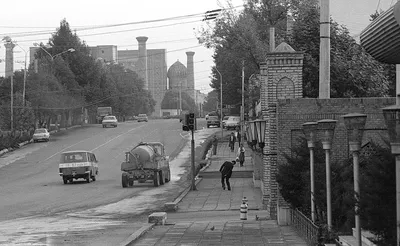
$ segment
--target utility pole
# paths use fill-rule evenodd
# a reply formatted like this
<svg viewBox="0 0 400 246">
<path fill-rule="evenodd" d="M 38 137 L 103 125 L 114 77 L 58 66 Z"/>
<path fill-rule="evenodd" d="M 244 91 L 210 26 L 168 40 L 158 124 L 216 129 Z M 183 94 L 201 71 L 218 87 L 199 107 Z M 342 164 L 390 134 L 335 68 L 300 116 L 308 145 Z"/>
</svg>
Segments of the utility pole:
<svg viewBox="0 0 400 246">
<path fill-rule="evenodd" d="M 223 105 L 222 107 L 223 103 L 223 99 L 222 94 L 223 96 L 222 87 L 222 76 L 220 72 L 217 68 L 216 66 L 215 68 L 218 73 L 220 77 L 220 105 L 221 113 L 220 120 L 221 136 L 222 139 L 223 135 L 223 123 L 222 125 L 223 117 Z"/>
<path fill-rule="evenodd" d="M 240 131 L 241 135 L 241 139 L 240 140 L 242 144 L 244 141 L 244 110 L 244 74 L 245 76 L 244 69 L 244 63 L 245 63 L 243 60 L 242 65 L 242 98 L 241 115 L 241 127 Z"/>
<path fill-rule="evenodd" d="M 320 46 L 319 77 L 319 99 L 325 99 L 330 98 L 330 31 L 329 0 L 321 0 L 320 3 L 321 4 L 320 9 Z"/>
</svg>

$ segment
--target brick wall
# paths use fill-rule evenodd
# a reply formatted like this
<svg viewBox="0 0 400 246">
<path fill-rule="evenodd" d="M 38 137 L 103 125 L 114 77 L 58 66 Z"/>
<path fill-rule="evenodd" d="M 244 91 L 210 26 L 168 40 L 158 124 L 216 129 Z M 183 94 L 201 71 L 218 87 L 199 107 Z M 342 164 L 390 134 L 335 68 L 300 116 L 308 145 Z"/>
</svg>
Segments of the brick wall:
<svg viewBox="0 0 400 246">
<path fill-rule="evenodd" d="M 337 161 L 344 160 L 350 156 L 348 144 L 348 140 L 342 116 L 348 113 L 362 113 L 367 115 L 366 130 L 364 134 L 362 144 L 369 142 L 372 138 L 375 141 L 380 141 L 382 137 L 387 137 L 386 128 L 382 112 L 382 108 L 391 105 L 395 104 L 395 98 L 337 98 L 329 99 L 300 98 L 296 99 L 280 99 L 277 104 L 278 120 L 278 129 L 279 137 L 277 142 L 278 150 L 278 165 L 285 162 L 285 159 L 281 153 L 291 154 L 290 148 L 295 146 L 298 138 L 304 136 L 301 130 L 303 122 L 316 121 L 324 119 L 333 119 L 338 120 L 335 130 L 332 146 L 332 160 Z"/>
</svg>

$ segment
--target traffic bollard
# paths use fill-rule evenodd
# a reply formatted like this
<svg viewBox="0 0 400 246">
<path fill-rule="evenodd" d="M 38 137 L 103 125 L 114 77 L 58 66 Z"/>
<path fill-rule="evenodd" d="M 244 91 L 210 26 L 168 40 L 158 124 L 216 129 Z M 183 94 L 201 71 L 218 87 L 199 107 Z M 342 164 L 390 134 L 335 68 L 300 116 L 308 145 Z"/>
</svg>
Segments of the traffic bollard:
<svg viewBox="0 0 400 246">
<path fill-rule="evenodd" d="M 243 198 L 242 203 L 240 207 L 240 220 L 247 220 L 247 216 L 248 206 L 244 199 Z"/>
</svg>

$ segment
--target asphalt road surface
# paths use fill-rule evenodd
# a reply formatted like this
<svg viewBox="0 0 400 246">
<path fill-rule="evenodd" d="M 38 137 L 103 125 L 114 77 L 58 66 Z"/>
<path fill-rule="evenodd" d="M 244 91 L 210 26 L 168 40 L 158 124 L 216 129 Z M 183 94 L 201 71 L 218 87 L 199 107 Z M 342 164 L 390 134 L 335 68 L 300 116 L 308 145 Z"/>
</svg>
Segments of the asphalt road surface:
<svg viewBox="0 0 400 246">
<path fill-rule="evenodd" d="M 120 123 L 117 128 L 104 128 L 100 125 L 93 125 L 75 128 L 52 135 L 50 142 L 30 144 L 20 149 L 0 157 L 0 221 L 11 220 L 22 217 L 41 215 L 50 216 L 62 212 L 78 211 L 116 202 L 126 198 L 133 197 L 139 192 L 154 189 L 152 182 L 136 185 L 134 189 L 121 188 L 121 176 L 120 165 L 125 157 L 124 153 L 141 141 L 160 141 L 165 145 L 167 154 L 173 159 L 180 151 L 189 139 L 183 135 L 188 132 L 182 132 L 181 125 L 177 119 L 169 119 L 167 120 L 154 120 L 139 123 L 135 121 Z M 60 153 L 68 150 L 89 150 L 94 152 L 99 162 L 99 175 L 95 182 L 86 183 L 82 178 L 82 182 L 77 181 L 73 184 L 63 184 L 62 178 L 58 174 L 58 168 Z M 205 121 L 200 119 L 198 123 L 198 128 L 204 128 Z"/>
</svg>

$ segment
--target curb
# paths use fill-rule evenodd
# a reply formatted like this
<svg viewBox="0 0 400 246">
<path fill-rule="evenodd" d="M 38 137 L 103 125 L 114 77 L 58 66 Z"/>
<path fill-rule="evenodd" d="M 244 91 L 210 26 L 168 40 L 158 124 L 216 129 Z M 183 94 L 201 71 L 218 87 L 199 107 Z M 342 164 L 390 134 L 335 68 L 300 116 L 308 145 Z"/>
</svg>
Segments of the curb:
<svg viewBox="0 0 400 246">
<path fill-rule="evenodd" d="M 50 134 L 60 132 L 58 131 L 63 131 L 73 128 L 81 127 L 81 125 L 75 125 L 77 126 L 72 126 L 68 128 L 60 128 L 59 130 L 55 130 L 49 131 Z M 14 150 L 16 149 L 10 148 L 6 149 L 0 150 L 0 156 L 4 155 L 5 154 Z M 21 147 L 24 146 L 28 144 L 33 143 L 33 142 L 32 138 L 31 140 L 23 142 L 18 144 L 20 148 Z"/>
<path fill-rule="evenodd" d="M 191 189 L 191 186 L 189 186 L 180 194 L 178 198 L 176 198 L 173 202 L 169 202 L 164 204 L 164 209 L 165 207 L 166 211 L 176 211 L 178 207 L 178 203 L 188 194 Z M 195 180 L 195 186 L 197 186 L 203 179 L 201 178 L 199 178 Z"/>
<path fill-rule="evenodd" d="M 136 231 L 132 234 L 129 237 L 119 244 L 119 246 L 127 246 L 131 244 L 139 238 L 148 231 L 152 229 L 155 225 L 155 223 L 150 223 L 150 224 L 143 226 L 138 230 Z"/>
</svg>

